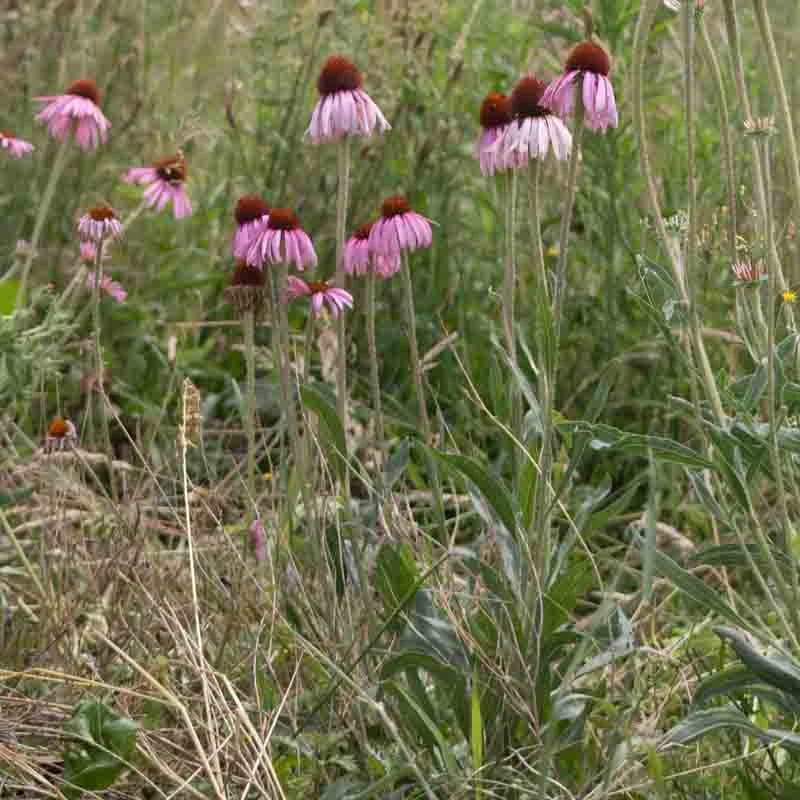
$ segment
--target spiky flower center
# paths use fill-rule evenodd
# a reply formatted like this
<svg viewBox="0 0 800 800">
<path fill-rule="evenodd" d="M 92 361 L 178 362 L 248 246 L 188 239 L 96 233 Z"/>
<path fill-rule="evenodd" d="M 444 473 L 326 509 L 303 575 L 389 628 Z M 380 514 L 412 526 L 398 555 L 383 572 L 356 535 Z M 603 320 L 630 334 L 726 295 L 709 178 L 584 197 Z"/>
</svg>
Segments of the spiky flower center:
<svg viewBox="0 0 800 800">
<path fill-rule="evenodd" d="M 374 222 L 368 222 L 358 227 L 354 233 L 354 238 L 358 240 L 367 240 L 373 227 Z"/>
<path fill-rule="evenodd" d="M 14 139 L 16 138 L 14 134 L 5 130 L 1 129 L 0 130 L 0 139 Z"/>
<path fill-rule="evenodd" d="M 328 95 L 343 91 L 353 91 L 360 88 L 363 83 L 362 75 L 358 69 L 352 62 L 340 55 L 329 56 L 321 70 L 318 81 L 318 90 L 321 95 Z"/>
<path fill-rule="evenodd" d="M 533 75 L 528 75 L 519 81 L 512 92 L 510 104 L 513 117 L 520 118 L 544 116 L 550 112 L 539 103 L 546 89 L 546 83 L 539 80 Z"/>
<path fill-rule="evenodd" d="M 397 194 L 385 199 L 382 205 L 382 217 L 389 218 L 407 213 L 411 210 L 410 205 L 405 195 Z"/>
<path fill-rule="evenodd" d="M 104 221 L 117 218 L 114 209 L 109 205 L 103 204 L 90 208 L 87 213 L 89 217 L 94 221 Z"/>
<path fill-rule="evenodd" d="M 187 174 L 187 167 L 185 159 L 180 151 L 178 154 L 161 158 L 153 163 L 153 167 L 160 179 L 172 184 L 177 184 L 185 181 Z"/>
<path fill-rule="evenodd" d="M 505 94 L 498 92 L 489 92 L 484 99 L 480 108 L 480 124 L 482 128 L 487 129 L 495 128 L 504 126 L 510 123 L 512 119 L 511 105 L 509 99 Z"/>
<path fill-rule="evenodd" d="M 90 100 L 96 105 L 99 105 L 100 93 L 96 83 L 93 79 L 85 78 L 72 82 L 67 89 L 66 94 L 77 96 Z"/>
<path fill-rule="evenodd" d="M 307 284 L 312 294 L 324 293 L 328 291 L 330 285 L 325 281 L 309 281 Z"/>
<path fill-rule="evenodd" d="M 288 231 L 297 229 L 301 226 L 298 217 L 291 209 L 283 208 L 273 208 L 270 213 L 268 225 L 268 228 L 274 230 L 284 230 Z"/>
<path fill-rule="evenodd" d="M 240 197 L 235 207 L 234 216 L 238 225 L 242 225 L 256 220 L 269 213 L 269 207 L 258 195 L 252 194 L 247 194 Z"/>
<path fill-rule="evenodd" d="M 230 284 L 231 287 L 253 287 L 260 288 L 264 286 L 265 278 L 263 270 L 257 267 L 248 265 L 243 261 L 239 261 L 236 266 Z"/>
<path fill-rule="evenodd" d="M 577 45 L 571 52 L 566 62 L 565 68 L 567 72 L 572 71 L 585 71 L 607 76 L 610 71 L 610 57 L 602 47 L 591 41 L 586 41 Z"/>
<path fill-rule="evenodd" d="M 55 417 L 51 422 L 48 428 L 48 436 L 55 438 L 64 438 L 67 434 L 69 429 L 66 420 L 61 417 Z"/>
</svg>

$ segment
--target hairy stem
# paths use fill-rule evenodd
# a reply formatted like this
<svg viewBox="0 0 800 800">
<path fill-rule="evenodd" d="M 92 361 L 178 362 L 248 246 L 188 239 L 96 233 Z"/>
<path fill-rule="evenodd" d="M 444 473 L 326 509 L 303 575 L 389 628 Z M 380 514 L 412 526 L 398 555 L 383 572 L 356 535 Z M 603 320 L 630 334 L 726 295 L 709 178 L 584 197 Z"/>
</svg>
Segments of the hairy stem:
<svg viewBox="0 0 800 800">
<path fill-rule="evenodd" d="M 504 278 L 502 308 L 503 326 L 507 352 L 512 365 L 517 365 L 515 324 L 516 266 L 516 233 L 517 179 L 516 170 L 508 170 L 506 174 L 505 211 L 505 229 Z M 520 442 L 523 442 L 522 419 L 522 406 L 520 390 L 517 384 L 516 376 L 513 375 L 508 388 L 511 413 L 511 430 Z M 513 447 L 514 477 L 518 481 L 521 465 L 521 454 L 518 448 Z"/>
</svg>

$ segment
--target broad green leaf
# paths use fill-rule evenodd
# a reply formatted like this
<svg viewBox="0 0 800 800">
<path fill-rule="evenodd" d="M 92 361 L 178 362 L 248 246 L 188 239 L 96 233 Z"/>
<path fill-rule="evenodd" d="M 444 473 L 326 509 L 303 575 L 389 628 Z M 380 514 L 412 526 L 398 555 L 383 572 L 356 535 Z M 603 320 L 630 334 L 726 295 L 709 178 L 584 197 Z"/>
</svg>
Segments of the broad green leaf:
<svg viewBox="0 0 800 800">
<path fill-rule="evenodd" d="M 12 278 L 0 280 L 0 315 L 9 315 L 14 312 L 16 305 L 17 295 L 19 288 L 19 281 Z"/>
<path fill-rule="evenodd" d="M 381 547 L 378 553 L 376 567 L 376 586 L 383 599 L 387 615 L 392 613 L 402 603 L 408 603 L 419 579 L 419 575 L 413 553 L 408 545 L 386 542 Z"/>
</svg>

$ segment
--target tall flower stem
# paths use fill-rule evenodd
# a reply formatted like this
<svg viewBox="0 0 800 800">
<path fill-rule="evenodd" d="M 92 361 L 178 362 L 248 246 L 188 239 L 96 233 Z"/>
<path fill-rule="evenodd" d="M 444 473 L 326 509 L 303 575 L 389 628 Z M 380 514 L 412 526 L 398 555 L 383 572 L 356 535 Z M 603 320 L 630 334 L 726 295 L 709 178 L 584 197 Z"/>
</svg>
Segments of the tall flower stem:
<svg viewBox="0 0 800 800">
<path fill-rule="evenodd" d="M 39 208 L 26 260 L 23 267 L 15 305 L 20 306 L 25 295 L 32 265 L 43 229 L 46 222 L 58 182 L 66 165 L 69 142 L 68 136 L 59 145 L 54 163 Z"/>
<path fill-rule="evenodd" d="M 336 285 L 343 289 L 345 285 L 344 255 L 351 159 L 351 155 L 349 138 L 345 135 L 338 144 L 338 172 L 336 230 Z M 336 380 L 337 390 L 337 410 L 343 429 L 347 431 L 347 347 L 345 314 L 340 314 L 336 322 L 338 343 Z M 343 491 L 344 489 L 345 508 L 349 508 L 350 487 L 349 472 L 345 469 Z M 347 452 L 344 454 L 346 463 L 349 457 Z M 347 444 L 345 440 L 345 449 L 347 450 Z"/>
<path fill-rule="evenodd" d="M 380 378 L 376 334 L 376 293 L 377 275 L 371 267 L 367 277 L 367 334 L 370 364 L 371 386 L 375 427 L 375 436 L 378 449 L 382 452 L 385 445 L 384 423 L 382 409 Z"/>
<path fill-rule="evenodd" d="M 282 409 L 288 413 L 288 383 L 284 377 L 281 337 L 280 308 L 276 286 L 276 270 L 270 270 L 266 276 L 266 282 L 268 286 L 267 296 L 271 323 L 271 341 L 273 360 L 273 365 L 276 365 L 279 371 L 279 381 Z M 285 435 L 280 435 L 279 459 L 280 469 L 284 468 L 286 464 L 286 454 Z M 288 420 L 286 424 L 288 429 Z"/>
<path fill-rule="evenodd" d="M 283 264 L 278 267 L 278 284 L 276 292 L 277 310 L 279 317 L 280 367 L 281 391 L 284 411 L 287 416 L 291 456 L 296 466 L 301 458 L 298 448 L 298 440 L 297 419 L 291 381 L 290 342 L 288 320 L 288 302 L 287 293 L 288 269 L 287 265 Z"/>
<path fill-rule="evenodd" d="M 431 444 L 431 429 L 428 415 L 423 372 L 418 347 L 416 332 L 416 318 L 413 291 L 413 286 L 408 253 L 404 250 L 402 254 L 402 270 L 404 285 L 405 304 L 411 365 L 418 404 L 419 418 L 422 433 L 426 444 Z"/>
<path fill-rule="evenodd" d="M 508 356 L 513 367 L 517 365 L 515 324 L 516 274 L 516 233 L 517 179 L 516 170 L 507 170 L 506 175 L 505 208 L 505 228 L 504 279 L 502 304 L 503 326 Z M 519 441 L 523 441 L 522 420 L 522 407 L 520 391 L 516 379 L 513 375 L 509 385 L 509 397 L 511 409 L 512 431 Z M 521 454 L 516 446 L 512 449 L 514 453 L 514 478 L 518 481 L 521 465 Z"/>
<path fill-rule="evenodd" d="M 249 521 L 255 518 L 256 488 L 256 397 L 255 374 L 255 315 L 253 309 L 247 309 L 241 319 L 243 335 L 246 367 L 246 382 L 244 424 L 247 440 L 247 488 L 250 502 L 253 508 Z"/>
</svg>

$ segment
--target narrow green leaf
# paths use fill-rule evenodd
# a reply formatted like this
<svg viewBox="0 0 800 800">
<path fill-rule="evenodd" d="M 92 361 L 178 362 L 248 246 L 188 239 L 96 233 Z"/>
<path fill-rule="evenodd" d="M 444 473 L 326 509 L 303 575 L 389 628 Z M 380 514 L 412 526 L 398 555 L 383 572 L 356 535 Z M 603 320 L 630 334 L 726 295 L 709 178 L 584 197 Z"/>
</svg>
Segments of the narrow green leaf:
<svg viewBox="0 0 800 800">
<path fill-rule="evenodd" d="M 483 726 L 481 710 L 479 684 L 480 674 L 477 665 L 473 669 L 471 684 L 471 734 L 472 766 L 474 774 L 479 775 L 483 765 Z M 475 800 L 481 800 L 481 783 L 477 779 L 475 789 Z"/>
<path fill-rule="evenodd" d="M 346 454 L 346 441 L 344 428 L 334 405 L 316 388 L 307 385 L 300 387 L 300 396 L 305 407 L 319 416 L 324 433 L 330 447 L 330 456 L 340 477 L 344 474 Z"/>
</svg>

